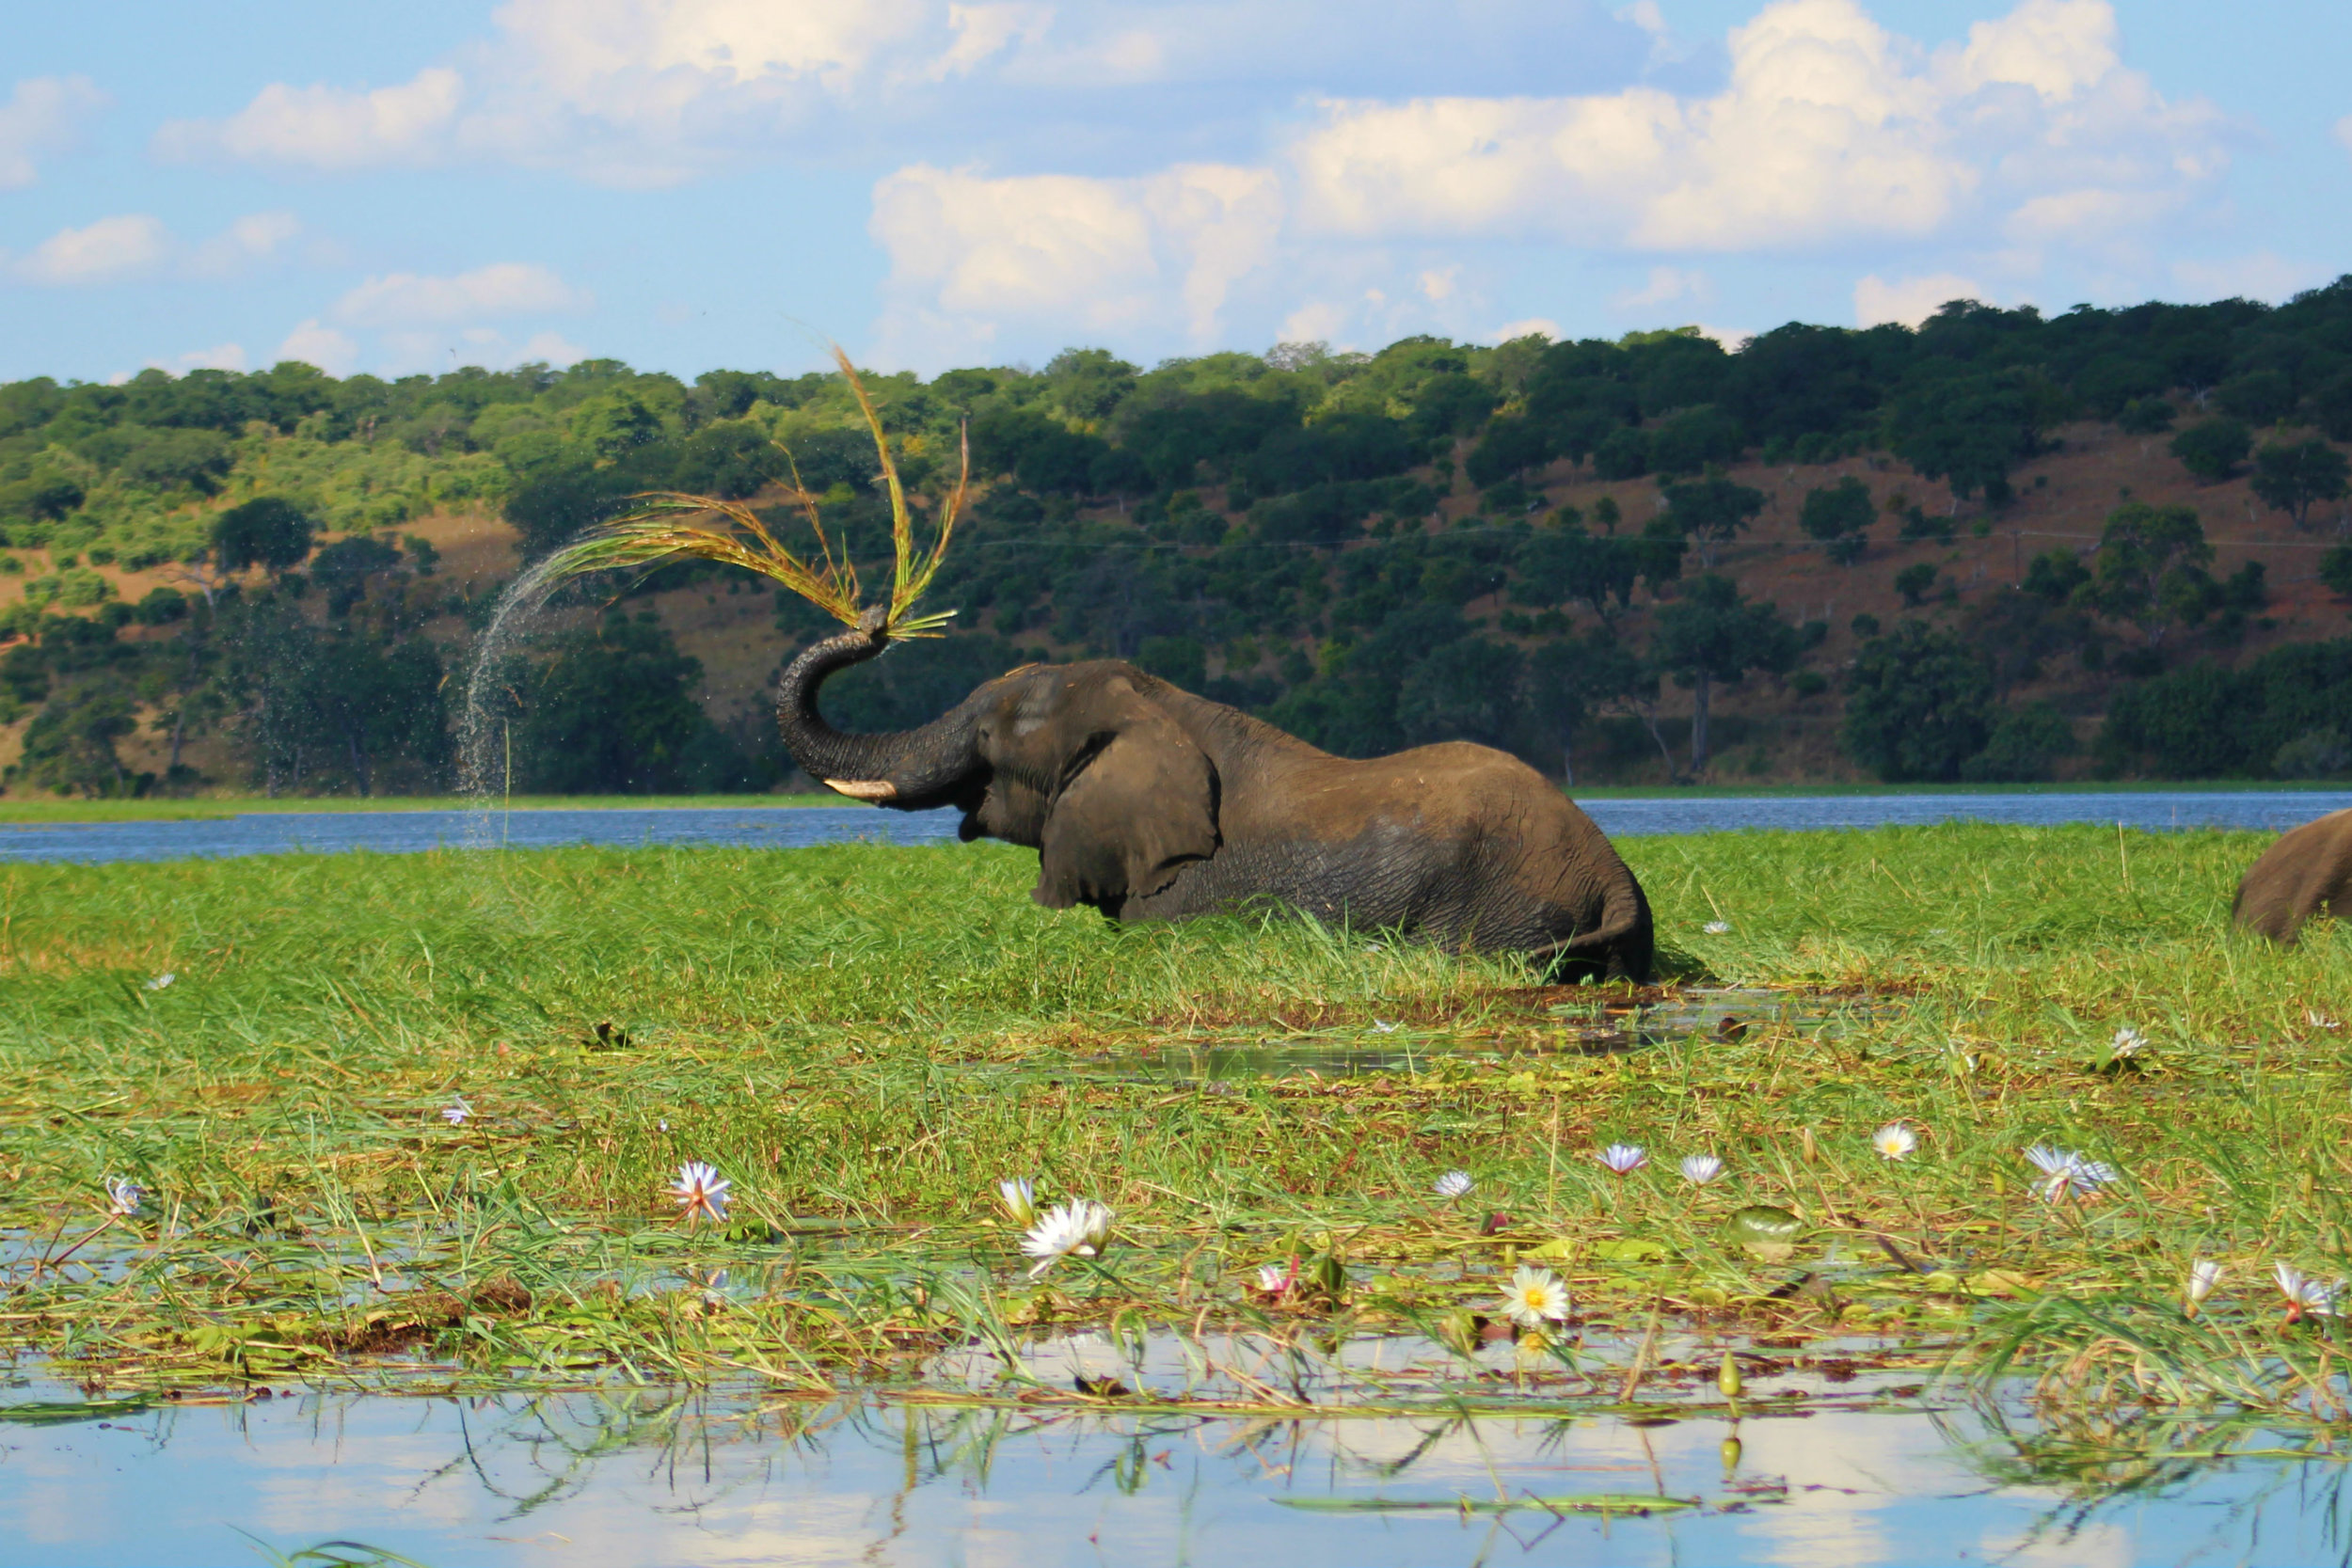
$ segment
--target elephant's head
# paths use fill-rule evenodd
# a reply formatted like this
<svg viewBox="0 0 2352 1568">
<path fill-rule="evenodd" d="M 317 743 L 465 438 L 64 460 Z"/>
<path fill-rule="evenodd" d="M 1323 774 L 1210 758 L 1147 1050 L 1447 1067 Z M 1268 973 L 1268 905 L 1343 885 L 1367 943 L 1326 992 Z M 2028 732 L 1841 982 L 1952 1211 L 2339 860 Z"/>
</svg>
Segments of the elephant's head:
<svg viewBox="0 0 2352 1568">
<path fill-rule="evenodd" d="M 842 795 L 904 810 L 954 805 L 963 811 L 962 838 L 993 837 L 1040 848 L 1042 865 L 1033 897 L 1050 908 L 1085 903 L 1115 914 L 1127 900 L 1160 892 L 1190 863 L 1208 858 L 1217 848 L 1218 780 L 1210 759 L 1169 712 L 1167 685 L 1119 661 L 1023 667 L 981 685 L 960 705 L 920 729 L 883 735 L 846 735 L 832 728 L 817 709 L 817 689 L 833 671 L 875 657 L 888 641 L 871 614 L 866 624 L 811 647 L 787 669 L 778 695 L 783 738 L 802 767 Z"/>
</svg>

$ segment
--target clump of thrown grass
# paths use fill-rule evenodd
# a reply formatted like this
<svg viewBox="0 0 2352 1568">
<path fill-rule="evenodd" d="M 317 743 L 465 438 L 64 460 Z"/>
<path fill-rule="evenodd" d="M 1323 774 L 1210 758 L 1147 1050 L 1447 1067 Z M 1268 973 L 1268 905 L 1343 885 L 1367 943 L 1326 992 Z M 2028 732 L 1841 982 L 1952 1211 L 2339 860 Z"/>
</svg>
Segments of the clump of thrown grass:
<svg viewBox="0 0 2352 1568">
<path fill-rule="evenodd" d="M 801 484 L 796 462 L 790 503 L 799 508 L 817 551 L 811 558 L 780 542 L 755 510 L 739 502 L 679 492 L 655 492 L 639 497 L 639 510 L 588 531 L 547 559 L 537 575 L 548 586 L 599 571 L 649 567 L 678 557 L 721 562 L 768 578 L 849 626 L 859 626 L 869 614 L 879 629 L 897 639 L 936 636 L 954 610 L 916 616 L 914 607 L 937 573 L 966 495 L 969 473 L 968 436 L 962 443 L 957 485 L 939 509 L 928 549 L 917 546 L 914 517 L 879 414 L 847 355 L 835 345 L 833 356 L 854 394 L 871 436 L 891 507 L 894 551 L 892 588 L 887 598 L 869 611 L 863 604 L 856 566 L 826 533 L 817 497 Z"/>
<path fill-rule="evenodd" d="M 312 857 L 0 871 L 0 1219 L 21 1238 L 3 1332 L 118 1379 L 377 1367 L 395 1350 L 490 1376 L 548 1375 L 618 1360 L 645 1372 L 822 1378 L 1034 1323 L 1266 1322 L 1247 1290 L 1257 1264 L 1297 1257 L 1332 1291 L 1274 1311 L 1281 1324 L 1459 1337 L 1518 1260 L 1565 1274 L 1592 1346 L 1661 1309 L 1709 1333 L 1869 1333 L 1976 1346 L 2035 1369 L 2044 1349 L 2209 1400 L 2308 1415 L 2329 1376 L 2325 1324 L 2284 1324 L 2265 1277 L 2277 1259 L 2332 1279 L 2347 1251 L 2342 1157 L 2352 948 L 2331 931 L 2286 952 L 2227 932 L 2227 894 L 2260 835 L 1959 827 L 1628 840 L 1683 979 L 1816 996 L 1792 1021 L 1743 996 L 1747 1027 L 1596 1056 L 1576 1050 L 1624 990 L 1536 992 L 1523 969 L 1270 919 L 1124 928 L 1028 903 L 1031 857 L 998 846 Z M 1119 1211 L 1119 1246 L 1030 1284 L 992 1201 L 995 1179 L 1031 1173 L 1047 1197 L 1095 1196 Z M 686 1159 L 709 1160 L 737 1184 L 730 1226 L 680 1232 L 660 1189 Z M 2120 1180 L 2090 1202 L 2043 1202 L 2020 1151 L 2045 1143 L 2114 1165 Z M 1170 1071 L 1168 1053 L 1268 1046 L 1303 1066 L 1216 1083 Z M 147 1186 L 146 1205 L 80 1254 L 106 1269 L 39 1267 L 96 1227 L 109 1174 Z M 1725 1227 L 1736 1209 L 1760 1203 L 1797 1216 L 1793 1253 L 1759 1257 Z M 2194 1257 L 2232 1271 L 2193 1322 L 2172 1306 Z M 1417 1070 L 1334 1075 L 1334 1052 L 1410 1053 Z M 1869 1134 L 1899 1119 L 1918 1133 L 1909 1160 L 1883 1160 Z M 1592 1156 L 1610 1141 L 1642 1144 L 1648 1163 L 1619 1178 Z M 1674 1168 L 1686 1152 L 1720 1155 L 1727 1174 L 1694 1189 Z M 737 1272 L 723 1307 L 686 1270 Z M 1453 1167 L 1476 1184 L 1452 1203 L 1430 1190 Z M 2116 1062 L 2121 1027 L 2146 1043 Z"/>
</svg>

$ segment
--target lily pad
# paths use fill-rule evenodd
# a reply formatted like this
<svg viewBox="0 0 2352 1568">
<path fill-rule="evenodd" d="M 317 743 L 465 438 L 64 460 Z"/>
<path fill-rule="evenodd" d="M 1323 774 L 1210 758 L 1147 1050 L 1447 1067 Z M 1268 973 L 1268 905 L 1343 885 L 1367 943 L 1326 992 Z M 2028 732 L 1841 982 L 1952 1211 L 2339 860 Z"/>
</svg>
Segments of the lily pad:
<svg viewBox="0 0 2352 1568">
<path fill-rule="evenodd" d="M 1683 1511 L 1698 1506 L 1699 1499 L 1640 1494 L 1585 1493 L 1545 1497 L 1531 1496 L 1500 1499 L 1459 1496 L 1450 1498 L 1330 1497 L 1282 1497 L 1272 1499 L 1282 1506 L 1311 1513 L 1495 1513 L 1529 1510 L 1566 1513 L 1642 1513 Z"/>
<path fill-rule="evenodd" d="M 1597 1243 L 1593 1249 L 1593 1256 L 1597 1259 L 1613 1262 L 1644 1262 L 1663 1259 L 1668 1254 L 1668 1248 L 1658 1241 L 1643 1238 L 1621 1238 Z"/>
<path fill-rule="evenodd" d="M 1725 1226 L 1730 1241 L 1764 1261 L 1781 1261 L 1791 1256 L 1804 1227 L 1800 1217 L 1787 1209 L 1767 1205 L 1748 1205 L 1733 1212 Z"/>
</svg>

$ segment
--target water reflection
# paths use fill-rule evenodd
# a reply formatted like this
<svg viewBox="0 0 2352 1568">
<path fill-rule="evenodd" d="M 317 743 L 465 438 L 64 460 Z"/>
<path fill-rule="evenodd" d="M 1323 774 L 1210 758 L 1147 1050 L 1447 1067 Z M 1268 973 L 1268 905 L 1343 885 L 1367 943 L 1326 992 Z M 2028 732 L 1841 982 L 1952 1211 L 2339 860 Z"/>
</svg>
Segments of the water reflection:
<svg viewBox="0 0 2352 1568">
<path fill-rule="evenodd" d="M 408 1400 L 318 1392 L 207 1407 L 183 1402 L 65 1425 L 0 1427 L 0 1562 L 215 1562 L 246 1556 L 240 1526 L 284 1552 L 328 1537 L 358 1540 L 426 1561 L 1015 1563 L 1265 1561 L 1289 1565 L 1529 1561 L 1849 1563 L 1978 1561 L 2103 1563 L 2342 1560 L 2342 1475 L 2334 1465 L 2261 1462 L 2163 1467 L 2120 1489 L 2048 1474 L 1976 1412 L 1842 1408 L 1634 1422 L 1621 1416 L 1298 1418 L 1045 1404 L 982 1408 L 937 1389 L 914 1402 L 610 1392 Z M 1316 1512 L 1321 1499 L 1486 1502 L 1596 1494 L 1693 1499 L 1686 1512 L 1588 1515 L 1533 1505 L 1503 1512 Z M 57 1388 L 18 1387 L 0 1402 L 72 1397 Z"/>
</svg>

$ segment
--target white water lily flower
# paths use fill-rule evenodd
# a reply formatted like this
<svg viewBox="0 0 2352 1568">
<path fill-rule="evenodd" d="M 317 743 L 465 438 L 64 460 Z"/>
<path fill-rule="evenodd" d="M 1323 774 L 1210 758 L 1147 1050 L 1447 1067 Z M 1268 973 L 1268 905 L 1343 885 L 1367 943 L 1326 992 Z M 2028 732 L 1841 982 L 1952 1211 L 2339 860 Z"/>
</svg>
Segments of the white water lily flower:
<svg viewBox="0 0 2352 1568">
<path fill-rule="evenodd" d="M 2223 1264 L 2210 1259 L 2194 1259 L 2185 1285 L 2185 1297 L 2192 1307 L 2204 1301 L 2217 1285 L 2226 1272 Z"/>
<path fill-rule="evenodd" d="M 1503 1314 L 1518 1326 L 1534 1329 L 1566 1319 L 1571 1304 L 1565 1284 L 1549 1269 L 1521 1265 L 1516 1270 L 1502 1301 Z"/>
<path fill-rule="evenodd" d="M 1871 1136 L 1872 1146 L 1882 1157 L 1890 1161 L 1903 1160 L 1915 1150 L 1917 1144 L 1916 1134 L 1906 1123 L 1893 1122 L 1879 1128 Z"/>
<path fill-rule="evenodd" d="M 1400 1022 L 1385 1022 L 1375 1019 L 1371 1027 L 1373 1032 L 1382 1034 L 1388 1034 L 1395 1032 L 1400 1026 Z"/>
<path fill-rule="evenodd" d="M 1719 919 L 1705 923 L 1703 929 L 1707 935 L 1721 935 L 1729 933 L 1731 927 L 1728 922 Z"/>
<path fill-rule="evenodd" d="M 1027 1231 L 1021 1243 L 1023 1253 L 1038 1260 L 1028 1274 L 1033 1278 L 1041 1275 L 1064 1256 L 1098 1257 L 1106 1243 L 1115 1215 L 1106 1206 L 1090 1199 L 1076 1199 L 1049 1211 Z"/>
<path fill-rule="evenodd" d="M 2288 1304 L 2287 1320 L 2292 1323 L 2306 1315 L 2335 1316 L 2338 1310 L 2338 1295 L 2343 1287 L 2341 1282 L 2334 1286 L 2326 1286 L 2307 1277 L 2290 1263 L 2279 1262 L 2273 1266 L 2276 1280 Z"/>
<path fill-rule="evenodd" d="M 1639 1146 L 1625 1144 L 1613 1144 L 1597 1152 L 1597 1158 L 1609 1169 L 1621 1176 L 1628 1174 L 1646 1163 L 1645 1151 Z"/>
<path fill-rule="evenodd" d="M 677 1179 L 667 1190 L 682 1207 L 681 1217 L 691 1222 L 706 1216 L 715 1222 L 725 1221 L 731 1180 L 722 1178 L 712 1165 L 702 1162 L 688 1162 L 681 1166 Z"/>
<path fill-rule="evenodd" d="M 1441 1198 L 1451 1200 L 1466 1196 L 1473 1187 L 1473 1181 L 1467 1172 L 1456 1169 L 1442 1174 L 1434 1184 L 1434 1192 Z"/>
<path fill-rule="evenodd" d="M 2094 1197 L 2101 1187 L 2121 1180 L 2115 1168 L 2104 1163 L 2087 1160 L 2077 1152 L 2056 1149 L 2048 1146 L 2035 1146 L 2025 1150 L 2023 1156 L 2044 1173 L 2044 1179 L 2033 1184 L 2036 1195 L 2052 1203 L 2064 1196 Z"/>
<path fill-rule="evenodd" d="M 461 1125 L 472 1115 L 472 1107 L 461 1096 L 454 1099 L 451 1104 L 442 1108 L 439 1113 L 440 1117 L 453 1127 Z"/>
<path fill-rule="evenodd" d="M 1679 1164 L 1680 1174 L 1692 1184 L 1705 1185 L 1717 1178 L 1725 1170 L 1724 1162 L 1719 1157 L 1710 1153 L 1699 1153 L 1684 1157 Z"/>
<path fill-rule="evenodd" d="M 2112 1042 L 2112 1054 L 2118 1058 L 2126 1058 L 2137 1054 L 2145 1045 L 2145 1037 L 2138 1030 L 2128 1026 L 2117 1028 Z"/>
<path fill-rule="evenodd" d="M 109 1176 L 104 1179 L 104 1186 L 110 1201 L 110 1212 L 117 1216 L 129 1216 L 137 1212 L 145 1194 L 145 1188 L 126 1178 Z"/>
<path fill-rule="evenodd" d="M 176 974 L 167 972 L 154 976 L 143 983 L 143 989 L 150 991 L 158 991 L 171 986 L 177 979 Z"/>
<path fill-rule="evenodd" d="M 1297 1266 L 1295 1259 L 1287 1265 L 1271 1264 L 1262 1265 L 1257 1271 L 1257 1284 L 1261 1293 L 1278 1297 L 1287 1293 L 1297 1281 Z"/>
<path fill-rule="evenodd" d="M 1014 1224 L 1026 1227 L 1036 1223 L 1038 1215 L 1034 1198 L 1034 1183 L 1031 1178 L 1016 1178 L 1000 1180 L 996 1185 L 1000 1202 Z"/>
</svg>

